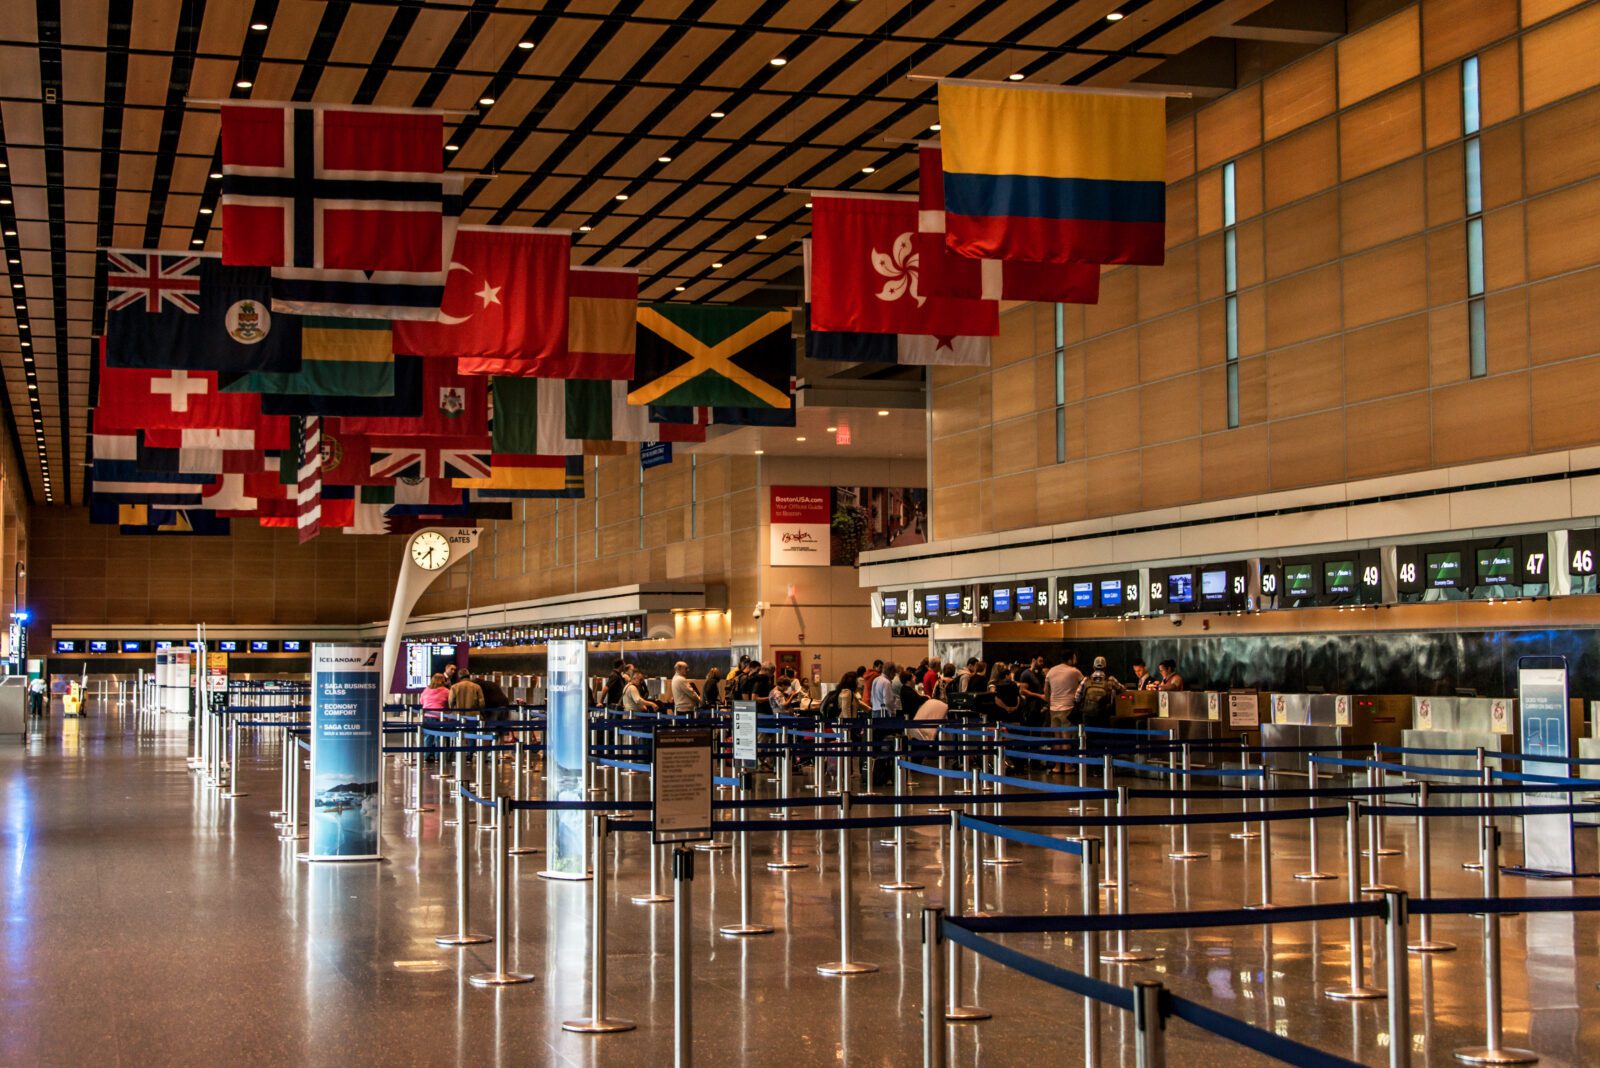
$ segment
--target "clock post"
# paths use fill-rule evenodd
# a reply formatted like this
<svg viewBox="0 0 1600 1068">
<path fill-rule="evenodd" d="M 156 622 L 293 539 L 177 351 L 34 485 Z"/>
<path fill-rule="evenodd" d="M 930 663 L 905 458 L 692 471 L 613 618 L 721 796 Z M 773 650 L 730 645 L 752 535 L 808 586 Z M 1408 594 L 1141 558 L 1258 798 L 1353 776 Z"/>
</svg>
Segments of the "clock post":
<svg viewBox="0 0 1600 1068">
<path fill-rule="evenodd" d="M 446 569 L 471 553 L 478 545 L 481 527 L 429 527 L 418 531 L 409 538 L 401 565 L 384 642 L 380 692 L 388 693 L 393 678 L 405 624 L 412 609 L 428 587 Z"/>
</svg>

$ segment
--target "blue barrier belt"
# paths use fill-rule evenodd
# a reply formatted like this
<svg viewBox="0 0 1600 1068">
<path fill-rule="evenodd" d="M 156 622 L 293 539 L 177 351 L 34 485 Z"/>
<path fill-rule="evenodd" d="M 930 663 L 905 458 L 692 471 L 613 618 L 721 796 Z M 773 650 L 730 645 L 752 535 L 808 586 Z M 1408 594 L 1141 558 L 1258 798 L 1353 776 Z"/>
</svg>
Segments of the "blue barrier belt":
<svg viewBox="0 0 1600 1068">
<path fill-rule="evenodd" d="M 309 721 L 240 721 L 236 725 L 242 727 L 257 727 L 261 728 L 282 727 L 288 728 L 309 726 Z"/>
<path fill-rule="evenodd" d="M 970 773 L 945 769 L 913 762 L 902 759 L 896 762 L 900 767 L 906 770 L 948 778 L 964 780 L 970 778 Z"/>
<path fill-rule="evenodd" d="M 1521 754 L 1494 752 L 1486 752 L 1485 756 L 1503 761 L 1565 764 L 1580 765 L 1600 765 L 1600 758 L 1568 758 L 1548 756 L 1533 756 Z"/>
<path fill-rule="evenodd" d="M 638 801 L 576 800 L 572 801 L 554 800 L 513 800 L 510 805 L 514 810 L 525 811 L 596 811 L 600 812 L 621 811 L 650 811 L 654 805 L 648 801 Z"/>
<path fill-rule="evenodd" d="M 1025 815 L 996 817 L 995 822 L 1008 826 L 1162 826 L 1268 822 L 1296 819 L 1346 817 L 1347 808 L 1325 807 L 1326 808 L 1278 809 L 1264 812 L 1193 813 L 1133 815 Z"/>
<path fill-rule="evenodd" d="M 1054 753 L 1032 752 L 1016 750 L 1008 748 L 1002 751 L 1002 756 L 1013 759 L 1044 761 L 1055 763 L 1061 763 L 1091 766 L 1099 766 L 1103 763 L 1100 758 Z"/>
<path fill-rule="evenodd" d="M 1546 912 L 1585 912 L 1600 911 L 1600 896 L 1547 897 L 1508 897 L 1491 900 L 1474 898 L 1413 898 L 1408 901 L 1408 910 L 1414 914 L 1453 915 L 1485 913 Z"/>
<path fill-rule="evenodd" d="M 639 772 L 648 772 L 652 770 L 651 765 L 634 762 L 601 758 L 595 758 L 598 765 Z"/>
<path fill-rule="evenodd" d="M 1419 784 L 1409 783 L 1404 785 L 1373 787 L 1351 787 L 1337 786 L 1312 788 L 1232 789 L 1181 789 L 1129 788 L 1129 798 L 1164 799 L 1231 799 L 1341 797 L 1354 799 L 1360 797 L 1396 794 L 1416 794 Z M 1441 788 L 1431 788 L 1436 794 Z"/>
<path fill-rule="evenodd" d="M 1600 780 L 1590 780 L 1577 778 L 1549 776 L 1527 773 L 1517 773 L 1501 771 L 1493 771 L 1490 776 L 1504 781 L 1522 783 L 1530 783 L 1542 786 L 1567 786 L 1586 789 L 1600 788 Z"/>
<path fill-rule="evenodd" d="M 885 828 L 948 825 L 948 817 L 937 815 L 908 815 L 899 817 L 889 816 L 802 819 L 718 821 L 713 824 L 714 832 L 742 832 L 821 831 L 866 828 Z"/>
<path fill-rule="evenodd" d="M 838 796 L 826 796 L 819 798 L 812 796 L 769 799 L 763 798 L 736 799 L 713 799 L 712 808 L 719 810 L 742 809 L 777 808 L 836 807 L 841 804 Z"/>
<path fill-rule="evenodd" d="M 1476 757 L 1478 750 L 1474 749 L 1407 747 L 1402 747 L 1378 745 L 1374 747 L 1377 752 L 1408 755 L 1449 756 L 1459 756 Z"/>
<path fill-rule="evenodd" d="M 381 751 L 385 753 L 445 753 L 458 752 L 465 753 L 488 752 L 504 752 L 513 751 L 515 746 L 507 744 L 495 744 L 491 745 L 471 745 L 461 746 L 449 745 L 427 746 L 383 746 Z M 524 748 L 542 749 L 542 746 Z"/>
<path fill-rule="evenodd" d="M 1131 770 L 1155 772 L 1160 775 L 1170 775 L 1196 777 L 1261 778 L 1265 775 L 1263 769 L 1257 768 L 1212 769 L 1182 768 L 1178 766 L 1164 766 L 1147 764 L 1133 761 L 1114 759 L 1112 766 Z"/>
<path fill-rule="evenodd" d="M 1133 1011 L 1133 990 L 1047 963 L 977 935 L 963 926 L 969 919 L 965 917 L 945 917 L 943 931 L 946 938 L 1002 965 L 1049 984 L 1129 1012 Z"/>
<path fill-rule="evenodd" d="M 1428 818 L 1449 817 L 1509 817 L 1566 814 L 1600 814 L 1600 804 L 1568 804 L 1564 805 L 1526 805 L 1502 807 L 1486 806 L 1459 806 L 1418 808 L 1398 806 L 1361 806 L 1362 815 L 1383 816 L 1420 816 Z"/>
<path fill-rule="evenodd" d="M 1020 844 L 1035 846 L 1081 857 L 1083 851 L 1081 843 L 1003 826 L 962 814 L 957 817 L 958 825 L 963 828 L 971 828 L 993 836 L 1014 841 Z"/>
<path fill-rule="evenodd" d="M 1356 902 L 1334 902 L 1325 904 L 1275 907 L 1269 910 L 1225 909 L 1176 912 L 1080 915 L 1076 914 L 1053 914 L 1006 916 L 961 916 L 959 924 L 975 933 L 1049 933 L 1177 930 L 1287 923 L 1328 921 L 1387 916 L 1387 903 L 1382 900 L 1364 900 Z"/>
<path fill-rule="evenodd" d="M 1077 794 L 1087 792 L 1104 794 L 1108 792 L 1098 788 L 1080 787 L 1073 785 L 1053 783 L 1002 775 L 996 775 L 986 772 L 980 772 L 979 777 L 982 782 L 996 783 L 1030 790 Z M 1000 795 L 997 800 L 1006 795 Z"/>
<path fill-rule="evenodd" d="M 483 807 L 495 807 L 495 802 L 484 798 L 476 794 L 464 784 L 459 786 L 460 795 L 466 800 Z"/>
<path fill-rule="evenodd" d="M 1475 769 L 1458 769 L 1393 763 L 1384 761 L 1337 758 L 1317 756 L 1308 757 L 1309 761 L 1320 764 L 1366 768 L 1376 768 L 1405 774 L 1426 775 L 1438 775 L 1462 777 L 1475 777 L 1480 773 Z"/>
</svg>

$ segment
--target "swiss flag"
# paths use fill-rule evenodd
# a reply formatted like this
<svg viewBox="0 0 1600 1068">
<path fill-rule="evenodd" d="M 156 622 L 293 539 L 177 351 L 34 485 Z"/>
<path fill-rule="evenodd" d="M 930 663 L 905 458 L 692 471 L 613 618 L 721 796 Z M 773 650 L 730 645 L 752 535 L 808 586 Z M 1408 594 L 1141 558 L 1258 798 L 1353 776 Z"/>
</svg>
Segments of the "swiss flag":
<svg viewBox="0 0 1600 1068">
<path fill-rule="evenodd" d="M 452 360 L 422 360 L 422 401 L 420 417 L 364 417 L 346 416 L 339 419 L 339 426 L 345 433 L 365 435 L 440 438 L 479 438 L 488 434 L 488 378 L 460 374 Z"/>
<path fill-rule="evenodd" d="M 96 431 L 129 433 L 150 429 L 215 428 L 265 428 L 267 422 L 261 411 L 259 394 L 219 392 L 216 372 L 175 369 L 108 368 L 102 342 L 99 375 L 99 400 L 94 412 Z"/>
<path fill-rule="evenodd" d="M 570 231 L 462 226 L 457 232 L 448 279 L 437 321 L 395 321 L 393 330 L 394 352 L 419 356 L 461 357 L 461 371 L 476 374 L 518 373 L 501 368 L 504 361 L 533 361 L 551 358 L 565 348 L 568 323 Z M 492 363 L 486 371 L 476 368 L 478 360 Z"/>
<path fill-rule="evenodd" d="M 811 299 L 811 327 L 817 331 L 948 336 L 993 336 L 998 334 L 998 301 L 931 296 L 922 285 L 915 241 L 918 230 L 918 205 L 914 198 L 816 195 L 813 200 Z"/>
<path fill-rule="evenodd" d="M 1052 264 L 1013 260 L 973 259 L 951 250 L 946 244 L 942 157 L 940 148 L 923 146 L 919 151 L 918 231 L 916 242 L 921 289 L 929 295 L 938 296 L 1059 303 L 1097 303 L 1101 273 L 1098 264 Z"/>
</svg>

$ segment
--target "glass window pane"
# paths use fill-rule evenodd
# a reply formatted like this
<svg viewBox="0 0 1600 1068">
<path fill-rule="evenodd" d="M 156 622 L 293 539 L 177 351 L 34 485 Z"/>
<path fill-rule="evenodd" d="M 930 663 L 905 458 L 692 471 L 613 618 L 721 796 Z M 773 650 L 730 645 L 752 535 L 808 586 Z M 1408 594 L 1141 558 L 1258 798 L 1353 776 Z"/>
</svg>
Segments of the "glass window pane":
<svg viewBox="0 0 1600 1068">
<path fill-rule="evenodd" d="M 1477 56 L 1471 56 L 1464 60 L 1462 66 L 1462 103 L 1463 133 L 1469 135 L 1477 133 L 1480 128 L 1479 65 Z"/>
<path fill-rule="evenodd" d="M 1223 196 L 1223 224 L 1230 227 L 1236 224 L 1235 167 L 1234 163 L 1230 162 L 1224 165 L 1222 178 Z"/>
<path fill-rule="evenodd" d="M 1224 232 L 1224 244 L 1225 292 L 1232 293 L 1237 290 L 1236 251 L 1236 231 L 1229 229 Z"/>
<path fill-rule="evenodd" d="M 1472 297 L 1482 296 L 1484 292 L 1483 220 L 1480 216 L 1467 220 L 1467 245 L 1468 295 Z"/>
<path fill-rule="evenodd" d="M 1058 406 L 1066 404 L 1065 391 L 1065 354 L 1063 348 L 1058 347 L 1055 353 L 1055 390 L 1054 403 Z"/>
<path fill-rule="evenodd" d="M 1062 463 L 1066 462 L 1066 421 L 1065 408 L 1058 406 L 1055 410 L 1056 463 Z"/>
<path fill-rule="evenodd" d="M 1058 349 L 1062 348 L 1064 344 L 1064 306 L 1058 303 L 1054 307 L 1054 347 Z"/>
<path fill-rule="evenodd" d="M 1237 428 L 1240 424 L 1239 409 L 1239 389 L 1238 366 L 1237 362 L 1230 362 L 1226 367 L 1227 403 L 1227 424 L 1229 428 Z"/>
<path fill-rule="evenodd" d="M 1483 210 L 1481 164 L 1481 141 L 1474 137 L 1467 140 L 1464 145 L 1465 189 L 1466 214 L 1471 215 L 1481 214 Z"/>
<path fill-rule="evenodd" d="M 1482 297 L 1469 302 L 1469 359 L 1470 375 L 1475 378 L 1485 376 L 1487 371 L 1485 303 Z"/>
<path fill-rule="evenodd" d="M 1238 321 L 1237 296 L 1229 296 L 1226 301 L 1225 308 L 1226 334 L 1226 358 L 1230 361 L 1237 360 L 1239 352 L 1238 339 Z"/>
</svg>

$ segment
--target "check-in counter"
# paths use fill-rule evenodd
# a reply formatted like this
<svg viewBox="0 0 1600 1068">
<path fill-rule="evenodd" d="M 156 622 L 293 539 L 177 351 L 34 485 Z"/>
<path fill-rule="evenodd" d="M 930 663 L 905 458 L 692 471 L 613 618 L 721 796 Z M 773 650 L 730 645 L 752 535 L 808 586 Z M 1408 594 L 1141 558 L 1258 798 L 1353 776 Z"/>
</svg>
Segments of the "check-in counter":
<svg viewBox="0 0 1600 1068">
<path fill-rule="evenodd" d="M 1208 741 L 1237 736 L 1238 732 L 1229 727 L 1227 719 L 1227 696 L 1216 691 L 1181 691 L 1173 692 L 1139 691 L 1129 694 L 1134 710 L 1148 709 L 1148 718 L 1134 724 L 1147 729 L 1168 730 L 1178 741 Z M 1195 753 L 1192 761 L 1197 767 L 1212 763 L 1212 754 L 1204 749 Z"/>
<path fill-rule="evenodd" d="M 1514 699 L 1442 696 L 1412 697 L 1412 724 L 1402 735 L 1402 746 L 1420 748 L 1474 749 L 1481 747 L 1487 752 L 1516 752 L 1517 703 Z M 1463 770 L 1476 768 L 1475 756 L 1409 754 L 1394 759 L 1409 765 Z M 1414 776 L 1432 782 L 1463 782 L 1462 776 L 1447 775 L 1433 776 Z"/>
<path fill-rule="evenodd" d="M 1578 738 L 1578 757 L 1583 758 L 1589 758 L 1600 757 L 1600 701 L 1592 701 L 1588 703 L 1587 731 Z"/>
<path fill-rule="evenodd" d="M 1411 697 L 1394 695 L 1360 696 L 1336 694 L 1303 694 L 1273 693 L 1268 696 L 1268 714 L 1263 717 L 1261 736 L 1263 746 L 1340 746 L 1401 745 L 1403 732 L 1412 721 Z M 1279 772 L 1305 774 L 1308 769 L 1307 753 L 1266 753 L 1266 765 Z"/>
<path fill-rule="evenodd" d="M 24 739 L 26 734 L 26 708 L 28 680 L 26 676 L 18 675 L 0 678 L 0 738 L 11 738 Z"/>
</svg>

